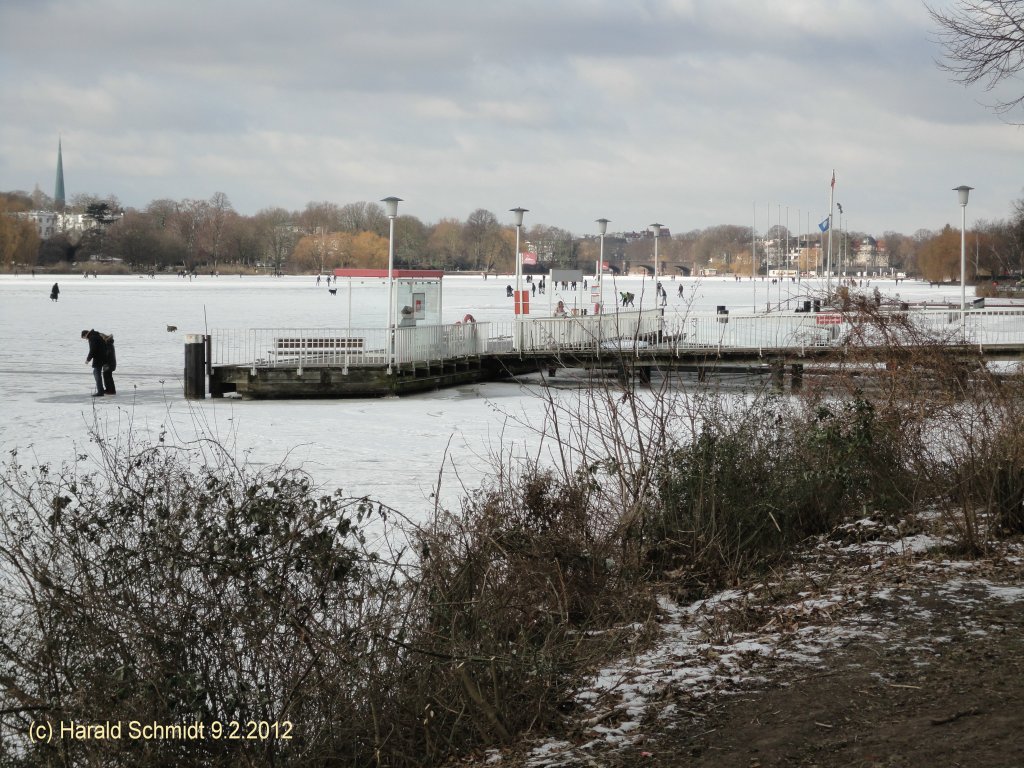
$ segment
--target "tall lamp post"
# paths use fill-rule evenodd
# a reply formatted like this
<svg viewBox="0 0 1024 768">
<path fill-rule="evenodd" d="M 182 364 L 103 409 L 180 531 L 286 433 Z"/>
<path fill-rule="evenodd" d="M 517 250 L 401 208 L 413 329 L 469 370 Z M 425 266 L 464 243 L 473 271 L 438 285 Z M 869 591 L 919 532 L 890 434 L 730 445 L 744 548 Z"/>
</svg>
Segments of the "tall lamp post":
<svg viewBox="0 0 1024 768">
<path fill-rule="evenodd" d="M 521 321 L 520 314 L 522 307 L 521 279 L 522 277 L 522 259 L 520 249 L 520 239 L 524 213 L 529 210 L 521 207 L 517 207 L 509 210 L 514 214 L 514 221 L 516 229 L 516 251 L 515 255 L 516 271 L 516 284 L 515 291 L 514 306 L 519 308 L 515 315 L 516 330 L 515 337 L 516 342 L 515 347 L 517 351 L 521 351 Z"/>
<path fill-rule="evenodd" d="M 600 235 L 600 244 L 599 255 L 595 270 L 595 278 L 598 282 L 599 293 L 598 298 L 598 313 L 603 313 L 603 281 L 604 251 L 605 237 L 609 220 L 605 218 L 596 219 Z"/>
<path fill-rule="evenodd" d="M 658 242 L 660 238 L 663 225 L 659 223 L 650 224 L 650 228 L 654 235 L 654 277 L 656 297 L 655 306 L 659 306 L 661 297 L 658 294 L 658 269 L 659 265 L 658 248 Z"/>
<path fill-rule="evenodd" d="M 966 260 L 965 241 L 966 219 L 966 209 L 970 192 L 973 188 L 965 185 L 961 185 L 953 190 L 958 192 L 958 198 L 962 211 L 961 240 L 960 280 L 961 284 L 961 330 L 962 342 L 966 343 Z"/>
<path fill-rule="evenodd" d="M 397 214 L 398 204 L 403 199 L 391 196 L 381 200 L 386 206 L 387 215 L 389 219 L 389 247 L 388 268 L 386 284 L 388 297 L 387 308 L 387 342 L 389 346 L 387 372 L 389 376 L 392 372 L 392 364 L 394 353 L 394 317 L 393 304 L 394 300 L 393 291 L 394 245 L 394 230 Z"/>
</svg>

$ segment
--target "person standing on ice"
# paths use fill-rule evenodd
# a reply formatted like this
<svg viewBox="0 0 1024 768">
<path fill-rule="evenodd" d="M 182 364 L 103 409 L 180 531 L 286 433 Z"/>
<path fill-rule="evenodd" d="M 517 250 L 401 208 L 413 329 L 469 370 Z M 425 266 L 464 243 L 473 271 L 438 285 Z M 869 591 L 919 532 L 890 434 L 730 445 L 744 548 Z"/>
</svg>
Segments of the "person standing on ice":
<svg viewBox="0 0 1024 768">
<path fill-rule="evenodd" d="M 93 373 L 97 391 L 93 393 L 93 397 L 101 397 L 107 394 L 111 395 L 116 394 L 112 373 L 116 366 L 116 358 L 114 354 L 113 337 L 105 335 L 93 329 L 91 330 L 82 330 L 81 337 L 89 342 L 89 352 L 85 362 L 92 363 Z"/>
<path fill-rule="evenodd" d="M 60 290 L 59 289 L 58 283 L 54 283 L 50 293 L 50 297 L 52 301 L 58 301 L 59 297 Z"/>
</svg>

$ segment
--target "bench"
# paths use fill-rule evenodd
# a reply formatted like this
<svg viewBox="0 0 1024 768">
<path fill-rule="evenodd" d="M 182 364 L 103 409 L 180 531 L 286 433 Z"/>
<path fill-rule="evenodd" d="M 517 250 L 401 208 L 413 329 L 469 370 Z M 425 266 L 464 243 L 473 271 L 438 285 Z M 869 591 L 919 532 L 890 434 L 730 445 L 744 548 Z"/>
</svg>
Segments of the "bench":
<svg viewBox="0 0 1024 768">
<path fill-rule="evenodd" d="M 269 351 L 269 359 L 278 361 L 299 360 L 310 362 L 318 361 L 322 363 L 327 360 L 349 354 L 361 354 L 364 350 L 364 339 L 359 337 L 324 337 L 318 338 L 284 337 L 274 339 L 274 349 Z"/>
<path fill-rule="evenodd" d="M 307 351 L 318 353 L 327 352 L 362 350 L 364 345 L 364 339 L 353 337 L 324 337 L 322 338 L 278 338 L 274 340 L 276 353 Z"/>
</svg>

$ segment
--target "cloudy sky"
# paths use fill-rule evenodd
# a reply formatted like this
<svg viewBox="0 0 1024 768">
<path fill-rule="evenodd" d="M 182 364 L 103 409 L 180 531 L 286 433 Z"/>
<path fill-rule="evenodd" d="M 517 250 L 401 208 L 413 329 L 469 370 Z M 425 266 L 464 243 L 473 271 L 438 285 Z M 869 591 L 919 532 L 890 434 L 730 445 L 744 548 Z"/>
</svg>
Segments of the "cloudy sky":
<svg viewBox="0 0 1024 768">
<path fill-rule="evenodd" d="M 512 206 L 529 208 L 526 224 L 545 223 L 585 235 L 599 216 L 611 219 L 610 230 L 637 229 L 656 221 L 678 232 L 726 223 L 766 227 L 788 217 L 792 230 L 825 217 L 832 169 L 836 171 L 835 199 L 845 208 L 844 226 L 875 235 L 960 224 L 955 185 L 972 185 L 968 220 L 1006 218 L 1022 192 L 1021 163 L 1024 134 L 986 109 L 991 95 L 953 83 L 934 63 L 941 55 L 927 10 L 919 0 L 294 0 L 0 0 L 0 190 L 53 191 L 58 135 L 62 138 L 67 193 L 114 194 L 127 206 L 142 207 L 156 198 L 205 198 L 222 191 L 243 215 L 274 206 L 300 210 L 310 201 L 346 203 L 395 195 L 405 199 L 400 210 L 430 223 L 486 207 L 508 222 Z"/>
</svg>

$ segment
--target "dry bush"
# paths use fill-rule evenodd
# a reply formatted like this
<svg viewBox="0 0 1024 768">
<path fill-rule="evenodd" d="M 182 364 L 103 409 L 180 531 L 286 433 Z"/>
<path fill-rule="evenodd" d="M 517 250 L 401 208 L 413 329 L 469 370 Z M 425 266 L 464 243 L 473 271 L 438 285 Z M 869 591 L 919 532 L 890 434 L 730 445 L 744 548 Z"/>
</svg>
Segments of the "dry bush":
<svg viewBox="0 0 1024 768">
<path fill-rule="evenodd" d="M 963 344 L 958 310 L 936 314 L 946 324 L 927 328 L 915 323 L 913 314 L 873 297 L 854 296 L 849 299 L 847 318 L 851 323 L 841 375 L 833 381 L 834 390 L 847 398 L 854 389 L 868 393 L 880 415 L 891 427 L 891 437 L 898 442 L 909 471 L 902 477 L 903 492 L 915 510 L 927 507 L 940 510 L 964 552 L 985 552 L 1000 536 L 1021 532 L 1024 513 L 1024 431 L 1021 408 L 1022 381 L 1019 366 L 991 365 L 976 348 Z"/>
<path fill-rule="evenodd" d="M 21 467 L 13 454 L 0 479 L 0 750 L 6 765 L 307 765 L 361 753 L 360 727 L 337 727 L 339 723 L 363 723 L 376 641 L 364 630 L 372 624 L 364 580 L 372 578 L 382 592 L 375 564 L 361 553 L 357 521 L 367 509 L 338 495 L 316 496 L 304 474 L 276 468 L 258 474 L 236 464 L 219 446 L 207 444 L 198 452 L 160 446 L 101 445 L 102 461 L 97 467 L 80 459 L 60 469 Z M 28 741 L 29 724 L 39 722 L 122 723 L 124 732 L 118 740 L 56 738 L 49 744 Z M 128 738 L 129 722 L 167 724 L 206 723 L 208 738 L 145 740 Z M 266 737 L 238 741 L 211 737 L 214 723 L 268 723 Z"/>
<path fill-rule="evenodd" d="M 473 496 L 459 515 L 441 511 L 430 527 L 414 533 L 421 560 L 412 579 L 416 593 L 409 606 L 413 618 L 409 646 L 432 665 L 416 669 L 416 700 L 422 719 L 422 751 L 440 756 L 474 744 L 510 743 L 523 730 L 548 730 L 558 723 L 579 676 L 617 645 L 616 635 L 602 632 L 610 626 L 647 618 L 654 608 L 621 576 L 614 558 L 616 545 L 607 525 L 608 511 L 599 507 L 593 477 L 583 471 L 567 479 L 530 464 L 520 474 L 506 471 L 498 484 Z"/>
<path fill-rule="evenodd" d="M 1004 536 L 1024 534 L 1024 410 L 1021 405 L 1024 385 L 1019 372 L 997 376 L 979 370 L 970 378 L 968 386 L 969 396 L 949 409 L 943 419 L 937 420 L 932 431 L 933 449 L 928 470 L 930 479 L 943 490 L 940 505 L 947 522 L 956 533 L 962 550 L 968 553 L 981 553 L 989 550 L 996 541 Z"/>
<path fill-rule="evenodd" d="M 101 456 L 60 468 L 23 468 L 13 454 L 0 479 L 0 760 L 9 765 L 435 765 L 472 748 L 511 741 L 524 730 L 552 728 L 583 671 L 618 647 L 618 635 L 606 627 L 646 618 L 652 603 L 636 597 L 616 567 L 607 511 L 597 501 L 593 479 L 584 473 L 567 480 L 531 467 L 475 495 L 460 514 L 441 512 L 428 528 L 388 532 L 372 554 L 364 550 L 359 522 L 377 511 L 366 501 L 318 495 L 303 474 L 278 466 L 255 473 L 214 442 L 190 450 L 163 445 L 107 444 L 97 436 Z M 205 724 L 207 738 L 155 741 L 58 739 L 50 745 L 27 740 L 30 723 L 41 722 Z M 280 724 L 270 737 L 236 741 L 209 737 L 213 722 Z"/>
<path fill-rule="evenodd" d="M 870 402 L 861 397 L 845 401 L 794 401 L 763 395 L 738 406 L 705 412 L 702 424 L 693 440 L 661 456 L 657 504 L 653 505 L 646 521 L 647 555 L 655 565 L 697 585 L 716 586 L 772 564 L 807 537 L 825 532 L 854 517 L 877 512 L 893 514 L 913 503 L 901 492 L 909 469 L 898 442 L 893 439 L 892 426 L 880 420 Z"/>
</svg>

